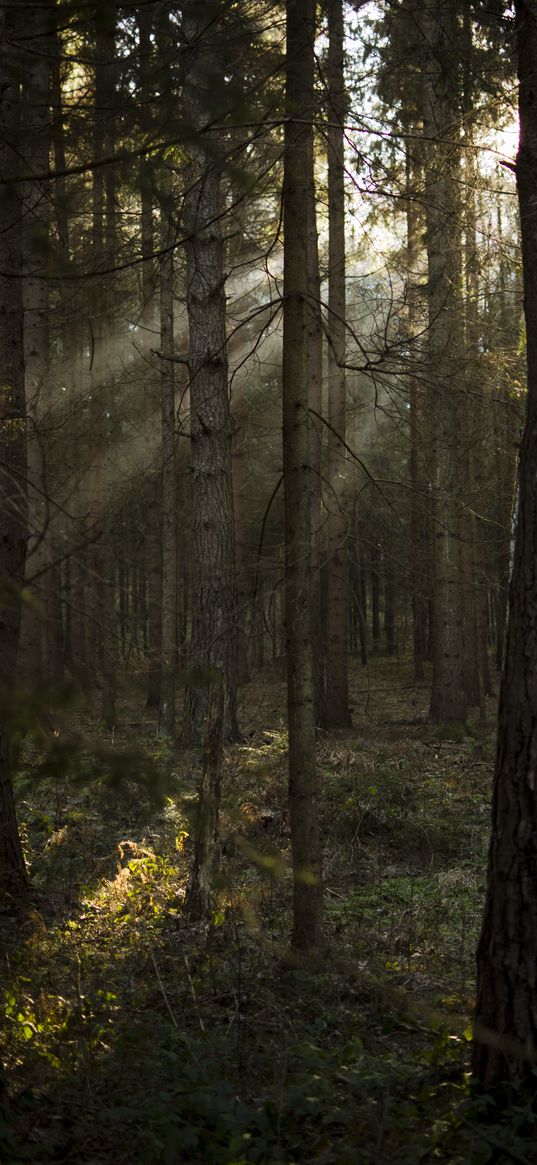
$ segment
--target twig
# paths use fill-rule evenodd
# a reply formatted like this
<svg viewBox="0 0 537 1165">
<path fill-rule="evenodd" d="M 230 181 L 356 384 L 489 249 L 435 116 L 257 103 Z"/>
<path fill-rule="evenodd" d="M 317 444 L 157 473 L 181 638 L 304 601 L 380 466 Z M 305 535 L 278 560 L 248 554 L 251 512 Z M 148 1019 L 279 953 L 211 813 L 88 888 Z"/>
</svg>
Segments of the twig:
<svg viewBox="0 0 537 1165">
<path fill-rule="evenodd" d="M 178 1028 L 178 1024 L 163 983 L 158 967 L 152 947 L 150 945 L 149 951 L 161 992 L 172 1021 L 175 1027 Z"/>
<path fill-rule="evenodd" d="M 200 1012 L 197 998 L 194 984 L 191 975 L 188 960 L 186 955 L 183 956 L 187 974 L 187 976 L 193 999 L 201 1030 L 205 1033 L 205 1026 Z"/>
</svg>

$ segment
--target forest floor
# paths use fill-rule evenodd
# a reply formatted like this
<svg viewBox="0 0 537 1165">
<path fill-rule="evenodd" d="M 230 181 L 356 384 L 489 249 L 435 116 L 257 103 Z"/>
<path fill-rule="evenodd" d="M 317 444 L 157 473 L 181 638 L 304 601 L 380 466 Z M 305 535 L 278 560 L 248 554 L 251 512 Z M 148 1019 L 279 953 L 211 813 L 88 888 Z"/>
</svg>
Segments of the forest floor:
<svg viewBox="0 0 537 1165">
<path fill-rule="evenodd" d="M 477 1163 L 537 1160 L 524 1112 L 496 1123 L 480 1120 L 489 1098 L 471 1096 L 468 1083 L 475 950 L 483 902 L 496 710 L 491 703 L 488 726 L 463 725 L 456 739 L 444 737 L 427 723 L 428 685 L 413 682 L 410 663 L 380 660 L 352 673 L 353 730 L 319 740 L 326 895 L 326 953 L 316 966 L 300 967 L 289 958 L 290 881 L 284 684 L 272 669 L 243 689 L 241 722 L 247 743 L 226 751 L 220 873 L 213 917 L 207 925 L 188 924 L 181 912 L 190 855 L 189 835 L 198 757 L 192 753 L 169 757 L 154 736 L 154 720 L 141 710 L 141 694 L 125 694 L 115 736 L 93 730 L 91 708 L 69 713 L 47 742 L 28 737 L 22 748 L 18 795 L 24 842 L 32 874 L 33 906 L 22 918 L 0 915 L 0 987 L 5 1001 L 0 1046 L 8 1088 L 0 1099 L 0 1161 L 97 1165 L 413 1165 L 419 1162 Z"/>
</svg>

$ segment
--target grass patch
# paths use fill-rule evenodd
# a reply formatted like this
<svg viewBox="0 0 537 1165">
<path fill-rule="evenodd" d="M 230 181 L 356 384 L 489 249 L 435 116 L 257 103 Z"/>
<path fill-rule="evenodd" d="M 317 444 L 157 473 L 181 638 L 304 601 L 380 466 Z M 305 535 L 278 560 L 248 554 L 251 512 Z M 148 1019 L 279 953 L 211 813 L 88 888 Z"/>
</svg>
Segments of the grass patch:
<svg viewBox="0 0 537 1165">
<path fill-rule="evenodd" d="M 34 779 L 43 758 L 27 755 L 18 791 L 25 841 L 37 895 L 34 910 L 19 924 L 1 918 L 3 1015 L 0 1046 L 8 1087 L 0 1096 L 0 1160 L 106 1165 L 325 1165 L 501 1162 L 497 1147 L 509 1130 L 530 1161 L 525 1127 L 482 1126 L 467 1090 L 474 950 L 482 908 L 492 744 L 486 737 L 441 741 L 427 735 L 402 667 L 395 699 L 392 665 L 377 664 L 370 684 L 388 695 L 369 699 L 368 713 L 376 717 L 375 735 L 366 734 L 355 696 L 356 731 L 319 741 L 326 887 L 326 954 L 314 971 L 293 965 L 288 956 L 291 883 L 286 788 L 286 737 L 277 714 L 281 684 L 263 690 L 255 735 L 226 755 L 221 833 L 222 859 L 213 917 L 206 925 L 186 925 L 181 909 L 189 863 L 189 824 L 197 757 L 152 754 L 173 790 L 156 799 L 126 772 L 113 798 L 101 773 L 74 779 L 67 772 Z M 150 754 L 151 731 L 139 713 L 137 733 Z"/>
</svg>

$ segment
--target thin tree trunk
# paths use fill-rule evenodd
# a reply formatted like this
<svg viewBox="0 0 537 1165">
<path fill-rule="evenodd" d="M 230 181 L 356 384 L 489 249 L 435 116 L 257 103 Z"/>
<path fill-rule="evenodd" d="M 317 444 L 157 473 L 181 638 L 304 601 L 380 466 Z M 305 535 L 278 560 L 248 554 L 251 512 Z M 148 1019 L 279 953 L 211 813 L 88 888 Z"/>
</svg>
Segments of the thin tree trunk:
<svg viewBox="0 0 537 1165">
<path fill-rule="evenodd" d="M 234 520 L 236 535 L 235 560 L 237 580 L 238 628 L 238 683 L 242 685 L 249 682 L 250 676 L 247 627 L 248 600 L 249 590 L 247 571 L 247 554 L 244 499 L 248 491 L 247 460 L 246 444 L 240 419 L 234 435 L 233 447 L 232 476 L 234 507 Z"/>
<path fill-rule="evenodd" d="M 351 722 L 348 694 L 348 645 L 349 567 L 347 548 L 348 522 L 345 511 L 347 475 L 346 432 L 346 376 L 344 367 L 346 343 L 345 233 L 344 146 L 344 126 L 346 103 L 344 76 L 344 39 L 343 0 L 328 0 L 328 38 L 327 80 L 329 93 L 328 160 L 329 265 L 328 275 L 329 401 L 328 486 L 326 493 L 327 525 L 327 548 L 326 578 L 327 596 L 326 625 L 326 680 L 325 703 L 326 726 L 330 728 L 347 727 Z"/>
<path fill-rule="evenodd" d="M 396 655 L 395 612 L 395 599 L 396 593 L 394 575 L 394 564 L 390 557 L 386 555 L 384 570 L 384 594 L 385 598 L 384 615 L 384 626 L 386 646 L 386 655 L 391 656 Z"/>
<path fill-rule="evenodd" d="M 66 559 L 64 570 L 60 562 L 50 569 L 50 583 L 47 587 L 48 661 L 49 673 L 53 682 L 60 683 L 64 676 L 65 661 L 68 653 L 67 634 L 67 608 L 64 615 L 64 589 L 62 583 L 66 576 Z M 49 107 L 52 111 L 52 122 L 49 126 L 48 135 L 56 170 L 62 171 L 66 169 L 64 130 L 62 115 L 63 103 L 60 68 L 61 44 L 57 23 L 58 0 L 53 0 L 53 29 L 50 37 L 49 82 L 50 86 Z M 63 511 L 70 458 L 68 456 L 62 464 L 62 474 L 57 484 L 57 497 L 62 507 L 54 516 L 54 523 L 51 532 L 51 556 L 55 559 L 66 554 L 69 543 L 69 521 Z M 58 241 L 62 249 L 64 261 L 68 266 L 70 258 L 70 227 L 64 177 L 55 180 L 53 215 L 55 219 Z M 56 381 L 60 380 L 59 373 L 65 376 L 68 369 L 73 377 L 72 358 L 74 343 L 74 329 L 67 326 L 65 319 L 65 304 L 62 303 L 64 319 L 61 341 L 61 354 L 56 371 Z M 61 390 L 64 386 L 59 387 L 54 405 L 62 397 L 61 409 L 66 410 L 67 402 Z"/>
<path fill-rule="evenodd" d="M 168 193 L 161 198 L 161 244 L 164 253 L 160 265 L 160 307 L 162 364 L 161 375 L 162 468 L 161 472 L 162 526 L 162 670 L 159 711 L 159 733 L 174 740 L 176 731 L 176 638 L 177 566 L 177 494 L 176 471 L 176 419 L 174 381 L 174 364 L 171 358 L 174 352 L 173 276 L 174 269 L 172 199 Z"/>
<path fill-rule="evenodd" d="M 312 552 L 311 573 L 311 635 L 313 651 L 313 668 L 315 724 L 319 728 L 326 729 L 325 640 L 322 623 L 322 554 L 323 550 L 322 507 L 322 424 L 323 394 L 322 390 L 323 366 L 323 333 L 321 313 L 321 284 L 320 279 L 313 134 L 309 143 L 307 192 L 308 196 L 307 216 L 308 236 L 308 346 L 307 350 L 308 370 L 309 446 Z"/>
<path fill-rule="evenodd" d="M 424 436 L 424 396 L 422 384 L 425 366 L 423 345 L 419 337 L 423 334 L 426 310 L 420 286 L 423 280 L 421 251 L 422 247 L 423 225 L 415 190 L 422 180 L 422 167 L 417 161 L 414 152 L 417 147 L 409 142 L 406 148 L 406 195 L 408 307 L 409 346 L 411 350 L 409 376 L 409 405 L 410 451 L 409 462 L 411 486 L 411 538 L 412 542 L 411 571 L 414 661 L 414 675 L 417 680 L 424 680 L 426 605 L 426 589 L 425 574 L 430 556 L 426 538 L 427 521 L 424 512 L 424 500 L 426 493 L 423 440 Z"/>
<path fill-rule="evenodd" d="M 285 589 L 288 675 L 289 795 L 294 888 L 292 945 L 301 952 L 317 948 L 321 941 L 322 914 L 321 849 L 318 816 L 318 782 L 316 770 L 312 649 L 311 644 L 311 498 L 309 460 L 308 386 L 308 230 L 303 209 L 307 206 L 312 127 L 315 0 L 287 0 L 286 95 L 286 116 L 284 146 L 284 296 L 283 319 L 283 441 L 285 509 Z"/>
<path fill-rule="evenodd" d="M 257 589 L 252 604 L 252 626 L 254 657 L 254 667 L 258 672 L 263 669 L 265 661 L 265 640 L 266 636 L 265 619 L 265 608 L 264 604 L 265 594 L 265 585 L 263 576 L 260 574 L 257 584 Z"/>
<path fill-rule="evenodd" d="M 26 566 L 28 577 L 38 576 L 37 586 L 32 589 L 33 602 L 22 611 L 19 675 L 25 681 L 35 685 L 42 692 L 49 681 L 48 648 L 54 629 L 48 626 L 48 615 L 53 603 L 49 599 L 49 589 L 55 580 L 46 566 L 51 557 L 50 530 L 52 511 L 49 482 L 50 443 L 46 436 L 50 428 L 49 341 L 48 287 L 43 271 L 49 245 L 49 209 L 48 188 L 39 182 L 24 184 L 23 257 L 25 272 L 23 288 L 26 395 L 28 418 L 28 514 L 29 540 Z M 23 104 L 29 160 L 36 173 L 46 172 L 49 164 L 50 132 L 50 110 L 49 61 L 54 40 L 51 34 L 51 22 L 54 16 L 54 5 L 51 1 L 48 8 L 27 5 L 28 22 L 36 38 L 24 60 Z"/>
<path fill-rule="evenodd" d="M 371 604 L 372 634 L 373 651 L 378 653 L 380 645 L 380 577 L 379 573 L 380 557 L 379 547 L 376 543 L 372 543 L 370 548 L 371 560 L 371 570 L 370 574 L 371 584 Z"/>
<path fill-rule="evenodd" d="M 153 710 L 159 709 L 161 690 L 162 660 L 162 536 L 161 475 L 157 474 L 148 481 L 149 500 L 145 510 L 143 523 L 144 529 L 147 611 L 146 633 L 148 670 L 146 708 Z M 141 348 L 145 372 L 145 393 L 151 414 L 158 414 L 161 404 L 157 374 L 153 366 L 151 350 L 155 345 L 157 330 L 155 315 L 156 271 L 153 255 L 155 249 L 154 226 L 154 176 L 152 159 L 141 158 L 139 164 L 140 210 L 140 238 L 142 262 L 141 271 L 141 297 L 140 310 Z M 150 112 L 145 99 L 151 83 L 151 70 L 153 17 L 151 5 L 139 5 L 137 13 L 138 37 L 138 70 L 140 89 L 143 99 L 140 112 L 140 124 L 143 134 L 149 135 L 151 128 Z"/>
<path fill-rule="evenodd" d="M 477 169 L 473 135 L 473 100 L 474 84 L 472 14 L 465 5 L 462 28 L 464 135 L 464 170 L 466 182 L 466 193 L 464 211 L 465 306 L 465 335 L 464 340 L 467 368 L 462 409 L 464 439 L 461 443 L 462 499 L 460 518 L 462 565 L 464 596 L 463 626 L 464 680 L 468 705 L 479 706 L 481 721 L 485 716 L 482 638 L 482 607 L 479 578 L 480 556 L 477 513 L 479 509 L 477 484 L 483 455 L 483 435 L 486 430 L 486 419 L 473 397 L 480 350 L 480 337 L 476 202 Z"/>
<path fill-rule="evenodd" d="M 496 669 L 501 672 L 503 666 L 510 569 L 511 545 L 516 473 L 516 458 L 512 411 L 510 378 L 504 374 L 499 381 L 497 398 L 492 407 L 493 436 L 495 475 L 498 486 L 498 503 L 496 513 L 499 526 L 494 567 L 497 581 L 495 591 L 496 617 Z M 498 207 L 498 240 L 500 252 L 499 294 L 500 347 L 504 347 L 508 342 L 513 331 L 519 331 L 517 321 L 508 307 L 507 284 L 507 265 L 502 217 Z"/>
<path fill-rule="evenodd" d="M 101 688 L 101 721 L 110 732 L 116 723 L 116 661 L 117 657 L 115 604 L 116 582 L 112 506 L 106 475 L 110 445 L 109 420 L 114 404 L 114 388 L 106 361 L 106 343 L 113 330 L 115 301 L 113 276 L 107 275 L 105 284 L 99 280 L 94 284 L 92 365 L 90 373 L 91 401 L 95 430 L 91 435 L 95 443 L 95 457 L 92 473 L 96 511 L 95 520 L 99 522 L 101 533 L 94 552 L 94 582 L 89 584 L 93 594 L 92 613 L 97 621 L 98 655 L 97 659 L 99 680 Z M 105 20 L 97 21 L 96 33 L 94 157 L 99 157 L 114 149 L 115 129 L 114 109 L 115 99 L 113 72 L 115 64 L 115 15 L 108 13 Z M 106 172 L 97 168 L 93 173 L 92 261 L 96 270 L 116 253 L 115 202 L 115 173 L 110 166 Z"/>
<path fill-rule="evenodd" d="M 20 186 L 15 180 L 4 187 L 0 207 L 0 269 L 9 276 L 0 280 L 0 363 L 2 370 L 2 391 L 0 397 L 0 537 L 2 548 L 2 572 L 3 594 L 0 612 L 0 697 L 2 704 L 0 723 L 0 895 L 18 899 L 26 888 L 26 871 L 17 825 L 12 782 L 13 761 L 11 724 L 20 630 L 20 594 L 24 581 L 27 529 L 26 419 L 24 384 L 23 311 L 21 269 L 22 259 L 22 206 Z M 0 8 L 0 70 L 2 77 L 0 96 L 0 171 L 4 177 L 12 177 L 20 171 L 20 78 L 17 73 L 18 56 L 10 49 L 20 33 L 19 16 L 12 7 Z"/>
<path fill-rule="evenodd" d="M 358 557 L 359 597 L 359 634 L 360 640 L 361 662 L 362 666 L 368 666 L 368 642 L 367 621 L 368 613 L 366 572 L 365 567 L 364 550 L 361 537 L 358 542 L 358 547 L 357 551 Z"/>
</svg>

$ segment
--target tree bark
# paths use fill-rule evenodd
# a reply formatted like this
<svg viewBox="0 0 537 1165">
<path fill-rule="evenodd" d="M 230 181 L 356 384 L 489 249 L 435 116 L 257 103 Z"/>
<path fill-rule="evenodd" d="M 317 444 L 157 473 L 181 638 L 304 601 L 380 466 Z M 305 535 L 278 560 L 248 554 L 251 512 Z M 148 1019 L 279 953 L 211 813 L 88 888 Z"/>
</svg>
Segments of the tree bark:
<svg viewBox="0 0 537 1165">
<path fill-rule="evenodd" d="M 328 483 L 326 494 L 327 525 L 326 568 L 327 605 L 326 610 L 326 670 L 325 719 L 327 728 L 349 727 L 351 723 L 348 694 L 348 630 L 349 596 L 348 521 L 345 510 L 347 479 L 346 426 L 346 376 L 344 367 L 346 343 L 345 231 L 344 148 L 344 126 L 346 101 L 344 74 L 344 29 L 342 0 L 327 0 L 329 46 L 326 71 L 329 99 L 327 138 L 328 164 L 329 259 L 328 281 L 329 395 Z"/>
<path fill-rule="evenodd" d="M 93 613 L 97 620 L 98 678 L 101 689 L 101 722 L 110 732 L 116 723 L 116 676 L 117 654 L 115 598 L 116 594 L 113 505 L 107 478 L 108 456 L 110 449 L 110 417 L 114 408 L 114 385 L 106 358 L 107 341 L 112 334 L 115 312 L 115 291 L 114 276 L 107 275 L 104 280 L 96 280 L 93 289 L 93 347 L 90 377 L 91 391 L 91 412 L 96 430 L 89 438 L 95 440 L 94 462 L 91 473 L 94 487 L 95 520 L 100 524 L 100 534 L 94 556 Z M 95 117 L 94 156 L 98 158 L 114 150 L 115 142 L 115 13 L 106 12 L 106 19 L 97 20 L 95 42 Z M 93 170 L 92 262 L 96 271 L 116 253 L 115 174 L 113 167 Z"/>
<path fill-rule="evenodd" d="M 308 143 L 307 210 L 308 242 L 308 286 L 309 294 L 307 358 L 308 366 L 309 446 L 312 551 L 311 572 L 311 635 L 313 651 L 313 669 L 315 725 L 321 729 L 326 729 L 325 638 L 322 620 L 322 575 L 323 537 L 322 497 L 323 399 L 323 330 L 321 312 L 321 295 L 314 158 L 313 133 Z"/>
<path fill-rule="evenodd" d="M 160 318 L 162 362 L 161 373 L 161 417 L 162 435 L 161 458 L 162 546 L 162 667 L 159 709 L 159 733 L 173 740 L 176 732 L 176 669 L 177 539 L 176 424 L 174 381 L 174 364 L 170 358 L 174 351 L 173 273 L 174 269 L 172 198 L 167 192 L 161 199 L 161 240 L 163 253 L 160 266 Z"/>
<path fill-rule="evenodd" d="M 510 571 L 511 546 L 516 476 L 517 472 L 515 435 L 516 423 L 510 398 L 511 387 L 510 378 L 503 373 L 492 409 L 494 460 L 495 477 L 498 484 L 498 500 L 496 512 L 498 530 L 494 568 L 496 576 L 495 599 L 496 632 L 495 655 L 496 670 L 501 672 L 503 666 Z M 506 345 L 511 334 L 520 330 L 518 321 L 513 311 L 509 310 L 507 285 L 508 276 L 503 223 L 501 213 L 498 207 L 498 238 L 500 251 L 499 300 L 500 348 Z"/>
<path fill-rule="evenodd" d="M 26 871 L 17 825 L 12 779 L 12 716 L 20 630 L 20 596 L 24 581 L 27 534 L 27 483 L 22 281 L 21 276 L 22 252 L 22 203 L 20 186 L 15 180 L 4 187 L 0 204 L 0 269 L 5 273 L 0 282 L 0 364 L 2 371 L 0 398 L 0 539 L 2 547 L 0 617 L 0 895 L 18 899 L 26 887 Z M 0 11 L 0 170 L 4 178 L 14 177 L 20 170 L 21 131 L 20 80 L 18 73 L 18 57 L 11 48 L 20 33 L 20 15 L 12 7 L 4 7 Z"/>
<path fill-rule="evenodd" d="M 201 773 L 197 793 L 196 815 L 194 829 L 194 847 L 193 864 L 185 902 L 186 910 L 191 919 L 198 920 L 206 917 L 211 904 L 221 788 L 224 720 L 224 686 L 222 677 L 209 685 L 206 717 L 204 726 L 205 734 Z"/>
<path fill-rule="evenodd" d="M 473 1063 L 474 1075 L 487 1086 L 528 1077 L 537 1064 L 537 629 L 537 368 L 537 222 L 534 209 L 537 178 L 537 105 L 535 101 L 535 77 L 537 69 L 537 0 L 516 0 L 516 19 L 518 39 L 520 139 L 516 167 L 521 222 L 525 312 L 527 332 L 528 398 L 527 422 L 520 452 L 520 496 L 510 593 L 506 655 L 501 688 L 486 904 L 477 955 L 478 974 Z M 530 1077 L 531 1088 L 535 1090 L 535 1077 Z"/>
<path fill-rule="evenodd" d="M 195 134 L 184 212 L 186 232 L 187 288 L 191 416 L 192 556 L 192 593 L 193 597 L 190 677 L 185 696 L 183 738 L 185 744 L 201 744 L 208 705 L 208 693 L 213 668 L 217 668 L 225 678 L 225 738 L 239 739 L 236 703 L 238 659 L 238 619 L 235 568 L 234 519 L 231 473 L 233 425 L 229 402 L 225 282 L 223 264 L 221 164 L 213 148 L 209 149 L 202 135 L 212 111 L 211 79 L 217 76 L 221 61 L 215 40 L 215 22 L 207 34 L 203 14 L 192 0 L 184 6 L 183 32 L 191 54 L 190 67 L 185 83 L 185 115 Z"/>
<path fill-rule="evenodd" d="M 380 553 L 378 543 L 372 542 L 370 547 L 371 565 L 371 571 L 370 575 L 371 585 L 371 612 L 372 628 L 371 626 L 373 651 L 378 653 L 380 646 L 380 576 L 379 572 L 380 560 Z"/>
<path fill-rule="evenodd" d="M 424 423 L 426 407 L 423 383 L 425 364 L 423 346 L 420 338 L 424 330 L 426 311 L 423 294 L 420 287 L 423 280 L 421 268 L 423 263 L 421 239 L 423 235 L 423 222 L 415 192 L 423 181 L 422 164 L 415 158 L 415 147 L 409 142 L 406 147 L 406 219 L 407 233 L 406 248 L 408 289 L 407 294 L 409 345 L 409 431 L 410 444 L 409 463 L 411 487 L 411 530 L 412 550 L 411 573 L 414 659 L 414 675 L 417 680 L 424 680 L 424 666 L 426 627 L 426 600 L 427 590 L 426 573 L 430 557 L 426 534 L 427 522 L 425 511 L 425 452 L 423 445 L 426 427 Z"/>
<path fill-rule="evenodd" d="M 396 595 L 394 564 L 390 550 L 385 556 L 384 569 L 384 626 L 386 649 L 386 654 L 390 657 L 395 655 L 397 650 L 396 637 L 395 603 Z"/>
<path fill-rule="evenodd" d="M 433 675 L 430 714 L 432 721 L 446 724 L 463 722 L 466 717 L 466 701 L 463 682 L 462 637 L 462 616 L 458 519 L 460 412 L 462 395 L 459 384 L 462 349 L 460 293 L 461 273 L 459 183 L 460 154 L 456 128 L 459 120 L 457 77 L 457 17 L 454 6 L 435 0 L 422 14 L 422 31 L 427 59 L 427 69 L 424 84 L 424 132 L 426 156 L 426 193 L 429 325 L 428 338 L 430 410 L 435 419 L 433 447 L 432 504 L 434 518 Z"/>
<path fill-rule="evenodd" d="M 238 626 L 238 666 L 237 681 L 240 685 L 248 683 L 250 679 L 249 642 L 252 636 L 247 633 L 247 623 L 250 583 L 248 576 L 247 561 L 248 556 L 246 518 L 244 502 L 250 486 L 247 458 L 247 443 L 244 436 L 243 421 L 247 418 L 240 415 L 233 441 L 232 475 L 234 510 L 235 544 L 235 557 L 237 584 Z M 234 418 L 237 424 L 237 412 Z"/>
<path fill-rule="evenodd" d="M 157 474 L 148 481 L 149 500 L 144 517 L 144 529 L 147 611 L 146 635 L 148 664 L 146 705 L 148 709 L 158 709 L 160 704 L 162 663 L 162 617 L 161 613 L 162 583 L 161 475 Z M 156 270 L 153 255 L 155 247 L 154 212 L 154 164 L 151 159 L 141 158 L 139 164 L 140 206 L 140 237 L 142 262 L 141 273 L 141 298 L 140 309 L 141 349 L 145 367 L 144 388 L 149 404 L 149 411 L 157 413 L 160 406 L 157 374 L 153 366 L 151 350 L 155 345 L 157 330 L 155 315 Z M 151 5 L 140 5 L 137 13 L 138 35 L 138 69 L 140 92 L 145 97 L 151 83 L 153 15 Z M 141 132 L 147 137 L 151 131 L 151 114 L 144 99 L 139 115 Z"/>
<path fill-rule="evenodd" d="M 480 547 L 478 543 L 479 528 L 477 515 L 480 509 L 477 486 L 483 455 L 483 436 L 486 431 L 485 418 L 478 402 L 473 399 L 473 392 L 478 371 L 480 338 L 476 192 L 477 184 L 477 166 L 473 137 L 474 93 L 475 81 L 472 13 L 465 5 L 462 26 L 464 136 L 464 175 L 466 183 L 464 214 L 464 253 L 465 331 L 464 342 L 466 358 L 464 397 L 462 408 L 464 438 L 461 443 L 462 501 L 460 513 L 461 561 L 464 594 L 463 629 L 464 680 L 468 705 L 479 706 L 481 721 L 485 718 L 484 692 L 486 679 L 482 669 L 487 654 L 483 650 L 482 604 L 480 590 Z"/>
<path fill-rule="evenodd" d="M 37 583 L 32 589 L 33 602 L 25 607 L 22 613 L 19 674 L 24 681 L 44 691 L 52 678 L 58 679 L 57 664 L 62 648 L 57 644 L 59 595 L 53 591 L 57 583 L 57 574 L 46 567 L 54 555 L 51 543 L 51 528 L 55 518 L 50 491 L 50 463 L 51 400 L 49 334 L 49 287 L 46 280 L 50 242 L 50 209 L 48 186 L 38 181 L 24 185 L 23 256 L 25 275 L 23 286 L 26 395 L 28 422 L 27 429 L 29 539 L 26 565 L 28 577 L 37 576 Z M 55 16 L 53 0 L 49 0 L 48 7 L 27 5 L 27 15 L 35 40 L 30 42 L 30 52 L 24 54 L 23 103 L 26 131 L 27 158 L 37 174 L 48 170 L 50 143 L 50 57 L 56 46 L 51 27 Z"/>
<path fill-rule="evenodd" d="M 308 229 L 304 208 L 308 205 L 309 156 L 311 148 L 314 64 L 315 0 L 287 0 L 286 91 L 286 116 L 284 146 L 284 295 L 283 318 L 283 441 L 285 512 L 285 612 L 287 635 L 289 755 L 289 796 L 294 887 L 292 943 L 299 952 L 315 949 L 320 943 L 322 918 L 321 852 L 318 816 L 318 783 L 316 770 L 311 633 L 311 502 L 309 456 L 308 387 Z"/>
</svg>

